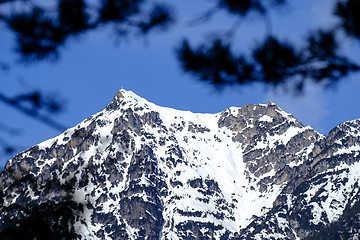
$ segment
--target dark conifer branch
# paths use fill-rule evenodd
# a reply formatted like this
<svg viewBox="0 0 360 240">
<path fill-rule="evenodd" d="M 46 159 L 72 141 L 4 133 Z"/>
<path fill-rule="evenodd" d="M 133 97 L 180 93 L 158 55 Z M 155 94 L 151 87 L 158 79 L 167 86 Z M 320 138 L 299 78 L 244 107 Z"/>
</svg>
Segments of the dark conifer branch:
<svg viewBox="0 0 360 240">
<path fill-rule="evenodd" d="M 248 53 L 238 54 L 232 51 L 230 45 L 235 40 L 226 35 L 228 44 L 223 44 L 224 35 L 215 41 L 207 39 L 197 47 L 191 47 L 187 39 L 176 49 L 176 54 L 183 70 L 189 73 L 199 80 L 207 82 L 215 88 L 221 88 L 231 85 L 241 85 L 245 83 L 260 82 L 273 86 L 281 86 L 287 88 L 292 85 L 292 89 L 300 94 L 304 85 L 308 80 L 318 83 L 327 83 L 323 86 L 333 85 L 350 74 L 360 70 L 359 64 L 340 54 L 339 50 L 342 45 L 336 37 L 340 28 L 334 27 L 329 30 L 319 30 L 310 32 L 302 47 L 278 40 L 275 36 L 270 36 Z M 269 9 L 286 3 L 286 1 L 276 0 L 271 1 L 249 0 L 244 1 L 218 0 L 218 9 L 224 9 L 233 15 L 239 18 L 247 17 L 250 12 L 257 12 L 264 16 L 268 15 Z M 342 19 L 342 26 L 349 35 L 356 37 L 359 26 L 356 11 L 360 12 L 360 4 L 353 0 L 338 2 L 335 13 Z M 245 54 L 250 56 L 244 59 Z"/>
<path fill-rule="evenodd" d="M 359 13 L 360 9 L 360 1 L 356 0 L 352 0 L 342 1 L 339 0 L 336 5 L 335 7 L 334 14 L 339 18 L 341 22 L 340 21 L 341 26 L 348 35 L 357 39 L 358 40 L 360 40 L 360 17 Z"/>
<path fill-rule="evenodd" d="M 44 114 L 40 113 L 39 108 L 41 103 L 40 102 L 38 98 L 34 94 L 34 98 L 30 100 L 33 101 L 34 107 L 32 108 L 27 107 L 22 104 L 21 103 L 20 99 L 14 98 L 10 98 L 6 96 L 2 93 L 0 93 L 0 101 L 17 110 L 22 113 L 51 127 L 60 131 L 64 131 L 67 127 L 66 127 L 60 123 L 51 118 L 50 118 Z"/>
<path fill-rule="evenodd" d="M 1 20 L 5 22 L 12 31 L 16 34 L 17 40 L 17 50 L 22 61 L 31 62 L 48 59 L 55 60 L 59 57 L 59 51 L 65 44 L 68 39 L 98 28 L 110 23 L 113 25 L 120 37 L 126 37 L 130 33 L 140 32 L 143 34 L 148 34 L 156 29 L 163 31 L 167 30 L 174 23 L 175 19 L 174 9 L 166 4 L 154 4 L 152 9 L 148 12 L 144 11 L 143 6 L 146 0 L 108 0 L 100 1 L 100 5 L 94 12 L 94 16 L 90 16 L 89 11 L 90 7 L 88 2 L 84 0 L 59 0 L 56 9 L 47 9 L 32 5 L 29 10 L 25 10 L 22 12 L 11 13 L 8 15 L 2 15 Z"/>
</svg>

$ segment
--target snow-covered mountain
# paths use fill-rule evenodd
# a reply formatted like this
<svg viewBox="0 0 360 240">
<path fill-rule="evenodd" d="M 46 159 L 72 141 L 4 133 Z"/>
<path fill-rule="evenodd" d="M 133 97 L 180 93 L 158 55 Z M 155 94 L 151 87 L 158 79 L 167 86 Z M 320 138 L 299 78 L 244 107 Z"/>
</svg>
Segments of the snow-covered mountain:
<svg viewBox="0 0 360 240">
<path fill-rule="evenodd" d="M 56 137 L 33 147 L 19 154 L 9 161 L 0 176 L 0 236 L 5 239 L 119 239 L 294 239 L 326 237 L 330 232 L 346 238 L 357 238 L 360 231 L 360 198 L 359 194 L 360 168 L 360 120 L 349 121 L 337 126 L 326 137 L 309 127 L 305 127 L 291 115 L 283 111 L 273 103 L 251 105 L 245 105 L 240 108 L 231 107 L 217 114 L 198 114 L 161 107 L 155 105 L 129 91 L 120 90 L 106 108 Z"/>
</svg>

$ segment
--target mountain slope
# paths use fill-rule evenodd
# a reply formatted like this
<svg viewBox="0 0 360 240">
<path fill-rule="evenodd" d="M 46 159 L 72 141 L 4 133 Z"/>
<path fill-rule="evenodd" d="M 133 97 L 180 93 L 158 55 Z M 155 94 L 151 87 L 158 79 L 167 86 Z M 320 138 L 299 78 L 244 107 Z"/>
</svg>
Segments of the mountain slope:
<svg viewBox="0 0 360 240">
<path fill-rule="evenodd" d="M 41 222 L 48 231 L 42 231 L 44 239 L 60 237 L 87 239 L 193 239 L 265 238 L 271 236 L 291 239 L 309 237 L 340 218 L 346 208 L 352 207 L 357 201 L 359 177 L 360 121 L 356 120 L 339 125 L 325 137 L 309 127 L 305 127 L 291 115 L 287 114 L 272 103 L 252 105 L 245 105 L 240 108 L 231 107 L 218 114 L 197 114 L 156 106 L 130 92 L 120 90 L 106 108 L 56 137 L 24 151 L 9 161 L 0 176 L 0 231 L 4 236 L 17 237 L 22 229 L 36 229 L 28 232 L 28 236 L 37 236 L 36 225 Z"/>
<path fill-rule="evenodd" d="M 316 236 L 317 231 L 323 231 L 324 227 L 329 228 L 329 223 L 334 223 L 343 215 L 344 209 L 348 208 L 359 209 L 352 207 L 359 203 L 360 155 L 360 120 L 354 120 L 342 124 L 332 130 L 326 137 L 315 143 L 313 150 L 309 155 L 309 159 L 306 164 L 299 165 L 296 169 L 297 175 L 288 182 L 275 202 L 272 210 L 268 213 L 255 221 L 244 230 L 242 234 L 261 237 L 280 234 L 285 238 L 291 239 L 296 236 L 302 238 Z M 350 233 L 354 230 L 359 231 L 355 228 L 351 228 Z M 296 231 L 294 235 L 290 234 L 291 231 Z M 357 219 L 347 219 L 353 221 Z M 275 227 L 280 227 L 280 229 L 275 229 Z M 355 215 L 359 213 L 357 212 L 352 214 Z"/>
</svg>

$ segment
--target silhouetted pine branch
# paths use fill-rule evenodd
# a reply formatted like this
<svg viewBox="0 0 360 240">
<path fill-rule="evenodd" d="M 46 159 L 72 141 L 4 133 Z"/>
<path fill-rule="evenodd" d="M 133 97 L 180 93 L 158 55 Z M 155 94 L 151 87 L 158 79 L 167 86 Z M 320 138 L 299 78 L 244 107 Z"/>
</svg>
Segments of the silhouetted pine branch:
<svg viewBox="0 0 360 240">
<path fill-rule="evenodd" d="M 214 39 L 207 39 L 197 46 L 191 46 L 187 38 L 177 47 L 176 54 L 183 70 L 197 79 L 208 83 L 216 89 L 220 89 L 226 86 L 242 85 L 254 82 L 260 82 L 272 86 L 282 86 L 286 88 L 290 87 L 297 93 L 301 93 L 306 82 L 310 81 L 321 83 L 325 86 L 331 86 L 343 79 L 350 74 L 360 70 L 360 64 L 340 54 L 341 43 L 336 37 L 342 29 L 349 36 L 360 40 L 360 2 L 355 0 L 338 1 L 335 7 L 335 14 L 341 21 L 340 27 L 335 26 L 326 30 L 320 29 L 316 31 L 311 31 L 301 47 L 278 39 L 274 35 L 269 36 L 248 52 L 239 54 L 232 50 L 232 40 L 222 34 Z M 271 8 L 287 3 L 287 0 L 247 0 L 243 1 L 231 0 L 218 0 L 216 6 L 239 18 L 245 18 L 252 12 L 265 16 Z M 205 16 L 207 20 L 214 15 L 215 10 L 213 8 L 210 13 Z"/>
<path fill-rule="evenodd" d="M 11 98 L 6 96 L 0 92 L 0 101 L 17 110 L 22 113 L 51 127 L 60 131 L 65 131 L 66 127 L 60 123 L 49 117 L 48 118 L 48 114 L 41 113 L 41 109 L 45 109 L 49 113 L 55 113 L 60 111 L 61 107 L 60 103 L 58 103 L 50 99 L 45 99 L 40 92 L 34 92 L 30 94 L 19 95 L 15 97 Z M 27 106 L 23 103 L 27 103 L 30 105 Z"/>
<path fill-rule="evenodd" d="M 89 2 L 84 0 L 57 0 L 57 5 L 55 9 L 47 9 L 34 4 L 29 6 L 24 2 L 24 10 L 19 12 L 13 12 L 9 14 L 3 14 L 1 20 L 5 22 L 11 31 L 15 32 L 17 39 L 17 51 L 23 61 L 35 61 L 47 59 L 53 60 L 58 58 L 59 54 L 59 50 L 66 42 L 69 38 L 73 38 L 81 34 L 104 26 L 110 24 L 114 26 L 114 29 L 122 29 L 122 38 L 131 33 L 138 33 L 147 34 L 156 29 L 165 31 L 174 23 L 175 19 L 174 9 L 166 4 L 157 4 L 155 2 L 150 10 L 145 9 L 145 0 L 108 0 L 98 1 L 99 7 L 94 11 L 90 11 Z"/>
</svg>

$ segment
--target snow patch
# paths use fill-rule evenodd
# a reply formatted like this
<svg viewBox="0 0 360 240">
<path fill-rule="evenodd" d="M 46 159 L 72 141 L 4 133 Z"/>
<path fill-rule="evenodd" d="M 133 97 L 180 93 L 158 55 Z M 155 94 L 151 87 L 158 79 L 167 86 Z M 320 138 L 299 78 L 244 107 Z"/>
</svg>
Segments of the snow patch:
<svg viewBox="0 0 360 240">
<path fill-rule="evenodd" d="M 258 119 L 259 121 L 266 122 L 273 122 L 273 118 L 267 115 L 264 115 Z"/>
</svg>

